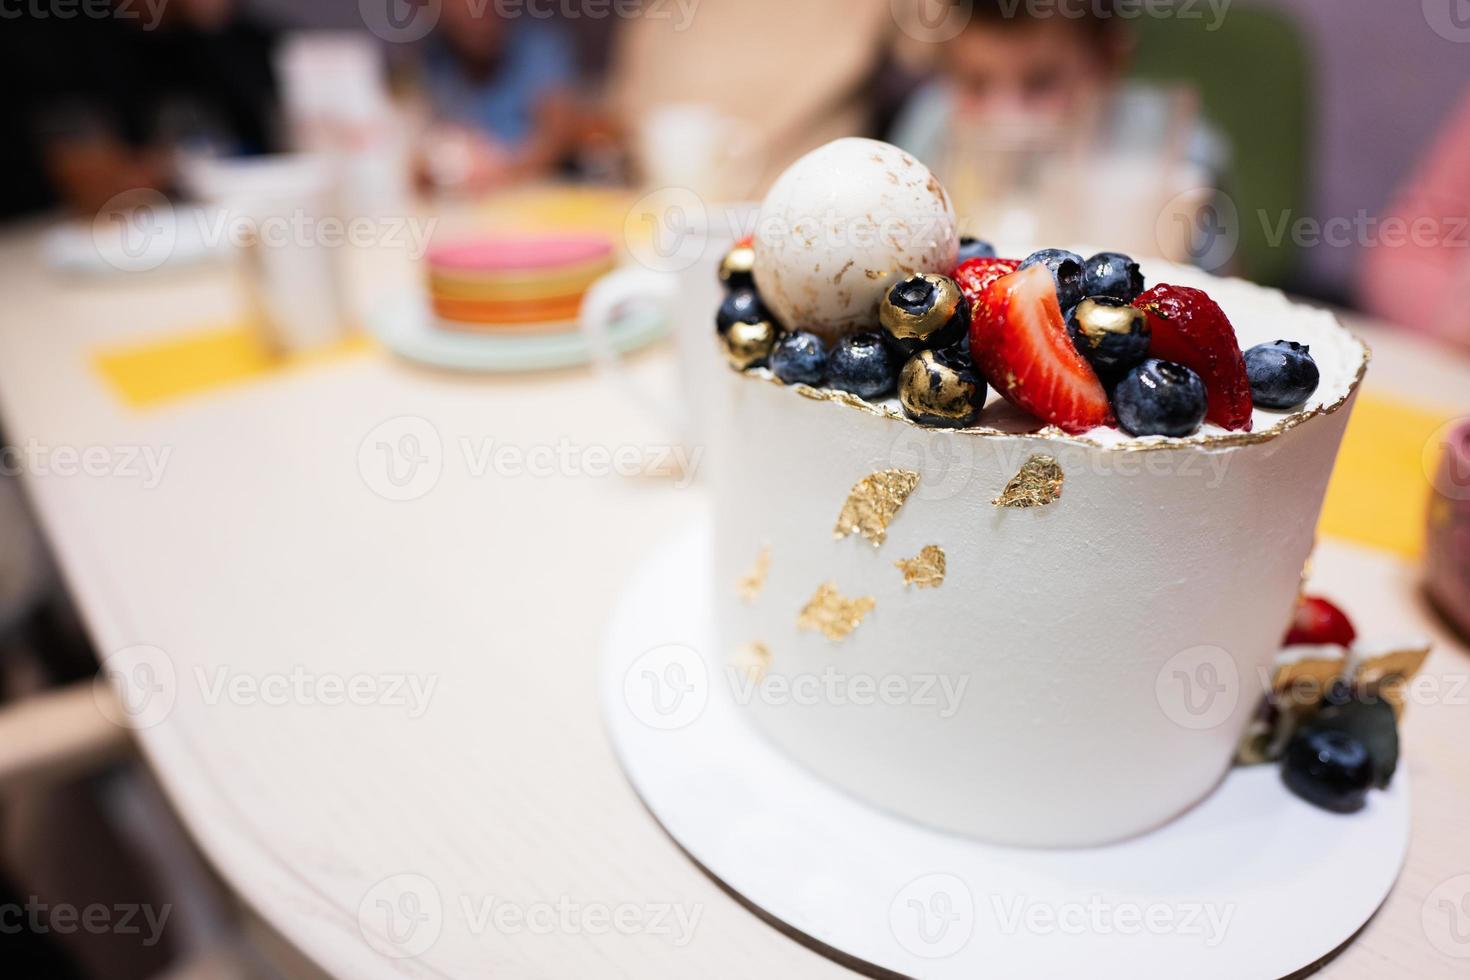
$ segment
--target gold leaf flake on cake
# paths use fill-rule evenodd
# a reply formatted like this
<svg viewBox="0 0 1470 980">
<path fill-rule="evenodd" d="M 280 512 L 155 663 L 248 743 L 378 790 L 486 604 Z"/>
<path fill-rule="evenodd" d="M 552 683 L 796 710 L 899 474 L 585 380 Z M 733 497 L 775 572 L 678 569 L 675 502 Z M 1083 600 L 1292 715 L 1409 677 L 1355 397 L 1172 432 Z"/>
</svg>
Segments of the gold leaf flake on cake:
<svg viewBox="0 0 1470 980">
<path fill-rule="evenodd" d="M 1392 706 L 1397 714 L 1402 714 L 1405 701 L 1405 689 L 1422 668 L 1430 652 L 1430 645 L 1425 642 L 1397 648 L 1374 651 L 1360 651 L 1362 658 L 1358 663 L 1353 678 L 1355 690 L 1366 696 L 1380 696 Z"/>
<path fill-rule="evenodd" d="M 770 546 L 764 546 L 758 554 L 750 571 L 740 577 L 737 583 L 737 594 L 747 603 L 753 603 L 760 595 L 764 587 L 770 567 Z"/>
<path fill-rule="evenodd" d="M 920 588 L 936 588 L 943 583 L 946 571 L 946 558 L 944 550 L 936 545 L 930 545 L 923 548 L 916 557 L 909 559 L 900 559 L 894 563 L 903 573 L 905 586 L 916 586 Z"/>
<path fill-rule="evenodd" d="M 1315 708 L 1342 673 L 1347 661 L 1346 650 L 1334 650 L 1324 647 L 1314 651 L 1311 655 L 1290 659 L 1284 654 L 1279 657 L 1272 680 L 1272 696 L 1276 703 L 1291 709 Z"/>
<path fill-rule="evenodd" d="M 853 487 L 843 506 L 834 529 L 834 538 L 841 539 L 859 532 L 877 547 L 885 541 L 888 526 L 919 483 L 920 477 L 917 472 L 897 469 L 876 472 L 864 478 Z"/>
<path fill-rule="evenodd" d="M 1033 455 L 1025 463 L 999 496 L 992 501 L 995 506 L 1005 508 L 1024 508 L 1043 507 L 1055 503 L 1062 495 L 1064 474 L 1056 459 L 1046 455 Z"/>
<path fill-rule="evenodd" d="M 765 678 L 771 662 L 772 656 L 768 646 L 764 642 L 755 641 L 741 646 L 737 649 L 733 664 L 753 683 L 759 683 Z"/>
<path fill-rule="evenodd" d="M 821 631 L 829 640 L 839 641 L 845 638 L 859 626 L 868 613 L 876 607 L 876 600 L 871 597 L 846 598 L 839 593 L 834 582 L 822 584 L 798 615 L 797 625 L 799 629 Z"/>
</svg>

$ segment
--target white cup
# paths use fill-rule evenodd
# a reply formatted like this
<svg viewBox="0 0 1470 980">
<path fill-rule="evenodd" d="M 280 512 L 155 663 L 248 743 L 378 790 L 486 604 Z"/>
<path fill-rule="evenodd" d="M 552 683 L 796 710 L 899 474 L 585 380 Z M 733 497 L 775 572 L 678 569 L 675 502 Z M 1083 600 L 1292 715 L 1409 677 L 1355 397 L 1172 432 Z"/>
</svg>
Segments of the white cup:
<svg viewBox="0 0 1470 980">
<path fill-rule="evenodd" d="M 630 398 L 662 422 L 672 437 L 687 445 L 700 440 L 708 411 L 706 397 L 720 362 L 715 343 L 715 316 L 724 293 L 718 275 L 721 260 L 739 239 L 754 232 L 758 205 L 747 203 L 702 207 L 702 213 L 691 221 L 688 232 L 696 239 L 681 246 L 678 262 L 628 265 L 603 276 L 591 287 L 580 308 L 580 328 L 592 354 L 593 363 Z M 610 329 L 631 308 L 652 308 L 668 318 L 678 376 L 674 400 L 662 399 L 633 383 L 611 341 Z"/>
<path fill-rule="evenodd" d="M 283 155 L 267 157 L 192 161 L 183 171 L 190 192 L 216 210 L 215 220 L 224 222 L 242 245 L 246 286 L 250 303 L 272 346 L 284 353 L 304 352 L 329 346 L 343 338 L 347 330 L 341 260 L 342 243 L 331 233 L 335 226 L 327 221 L 335 216 L 334 171 L 327 159 L 308 155 Z"/>
<path fill-rule="evenodd" d="M 761 172 L 758 143 L 747 128 L 710 105 L 695 103 L 675 103 L 652 107 L 642 116 L 637 129 L 637 153 L 645 184 L 652 187 L 683 188 L 712 200 L 726 200 L 752 192 Z"/>
</svg>

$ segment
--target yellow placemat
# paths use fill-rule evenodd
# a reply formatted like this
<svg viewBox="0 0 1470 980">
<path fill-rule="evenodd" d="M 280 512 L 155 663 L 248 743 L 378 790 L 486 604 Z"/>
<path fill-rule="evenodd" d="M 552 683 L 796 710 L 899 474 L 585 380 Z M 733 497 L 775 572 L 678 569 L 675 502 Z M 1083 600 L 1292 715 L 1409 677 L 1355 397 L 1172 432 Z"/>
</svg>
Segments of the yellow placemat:
<svg viewBox="0 0 1470 980">
<path fill-rule="evenodd" d="M 211 326 L 124 346 L 99 350 L 93 354 L 93 364 L 117 397 L 131 408 L 147 408 L 192 395 L 254 380 L 270 374 L 332 360 L 373 348 L 370 338 L 357 333 L 330 348 L 302 355 L 279 355 L 266 344 L 260 331 L 245 322 Z"/>
<path fill-rule="evenodd" d="M 1361 394 L 1347 430 L 1330 486 L 1319 530 L 1324 535 L 1386 550 L 1407 557 L 1416 557 L 1422 552 L 1427 508 L 1431 489 L 1431 474 L 1427 472 L 1426 455 L 1433 461 L 1433 447 L 1426 448 L 1439 428 L 1458 415 L 1453 410 L 1412 404 L 1397 399 Z"/>
</svg>

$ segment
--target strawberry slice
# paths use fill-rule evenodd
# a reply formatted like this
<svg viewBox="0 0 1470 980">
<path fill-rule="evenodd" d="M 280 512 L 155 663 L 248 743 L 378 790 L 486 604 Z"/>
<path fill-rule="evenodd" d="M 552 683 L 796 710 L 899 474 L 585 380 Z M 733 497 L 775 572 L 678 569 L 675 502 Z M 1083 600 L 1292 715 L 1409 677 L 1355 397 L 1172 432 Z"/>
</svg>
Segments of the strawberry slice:
<svg viewBox="0 0 1470 980">
<path fill-rule="evenodd" d="M 1046 422 L 1075 435 L 1114 421 L 1107 395 L 1094 370 L 1073 345 L 1061 313 L 1054 281 L 1047 267 L 1038 265 L 993 279 L 985 289 L 975 309 L 971 329 L 971 353 L 976 364 L 1003 397 Z"/>
<path fill-rule="evenodd" d="M 978 312 L 979 303 L 989 285 L 997 279 L 1016 271 L 1020 264 L 1020 260 L 984 257 L 967 260 L 958 266 L 952 276 L 971 305 L 972 314 Z"/>
<path fill-rule="evenodd" d="M 1291 626 L 1284 642 L 1286 646 L 1301 644 L 1320 645 L 1333 644 L 1350 647 L 1356 638 L 1356 632 L 1350 620 L 1342 610 L 1326 599 L 1314 596 L 1303 596 L 1298 603 Z"/>
<path fill-rule="evenodd" d="M 1140 295 L 1133 305 L 1145 313 L 1151 330 L 1150 356 L 1183 364 L 1196 372 L 1205 384 L 1208 403 L 1206 419 L 1228 430 L 1251 431 L 1253 402 L 1244 360 L 1234 329 L 1222 309 L 1200 289 L 1162 284 Z"/>
</svg>

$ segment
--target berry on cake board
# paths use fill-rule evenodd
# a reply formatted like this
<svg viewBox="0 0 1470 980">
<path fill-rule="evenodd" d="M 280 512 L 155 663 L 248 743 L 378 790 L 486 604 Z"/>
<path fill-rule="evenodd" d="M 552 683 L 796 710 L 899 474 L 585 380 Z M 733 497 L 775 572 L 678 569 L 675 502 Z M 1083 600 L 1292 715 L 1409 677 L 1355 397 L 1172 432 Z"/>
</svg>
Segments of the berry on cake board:
<svg viewBox="0 0 1470 980">
<path fill-rule="evenodd" d="M 1368 790 L 1373 786 L 1373 764 L 1366 747 L 1357 739 L 1343 731 L 1309 728 L 1298 731 L 1288 746 L 1283 766 L 1283 778 L 1287 786 L 1300 797 L 1321 808 L 1340 813 L 1350 813 L 1362 809 L 1366 802 Z"/>
<path fill-rule="evenodd" d="M 1323 597 L 1304 595 L 1299 598 L 1289 630 L 1283 642 L 1285 646 L 1302 645 L 1336 645 L 1350 648 L 1357 637 L 1357 632 L 1348 616 L 1337 606 Z"/>
<path fill-rule="evenodd" d="M 1242 743 L 1238 761 L 1244 764 L 1281 761 L 1283 782 L 1295 795 L 1320 808 L 1347 815 L 1367 805 L 1369 789 L 1388 789 L 1398 765 L 1400 749 L 1397 724 L 1406 686 L 1423 665 L 1430 648 L 1426 641 L 1375 644 L 1362 642 L 1348 616 L 1335 604 L 1320 596 L 1302 596 L 1299 602 L 1260 715 Z"/>
<path fill-rule="evenodd" d="M 1150 356 L 1184 365 L 1200 376 L 1208 394 L 1207 420 L 1228 430 L 1251 431 L 1253 403 L 1250 383 L 1234 329 L 1225 313 L 1204 291 L 1189 287 L 1161 284 L 1140 295 L 1133 304 L 1147 316 L 1151 337 L 1149 349 Z"/>
<path fill-rule="evenodd" d="M 1069 433 L 1080 434 L 1115 421 L 1106 391 L 1093 368 L 1072 343 L 1062 313 L 1052 272 L 1044 263 L 1040 262 L 995 279 L 986 286 L 972 314 L 971 354 L 977 367 L 1004 398 L 1038 418 Z"/>
</svg>

